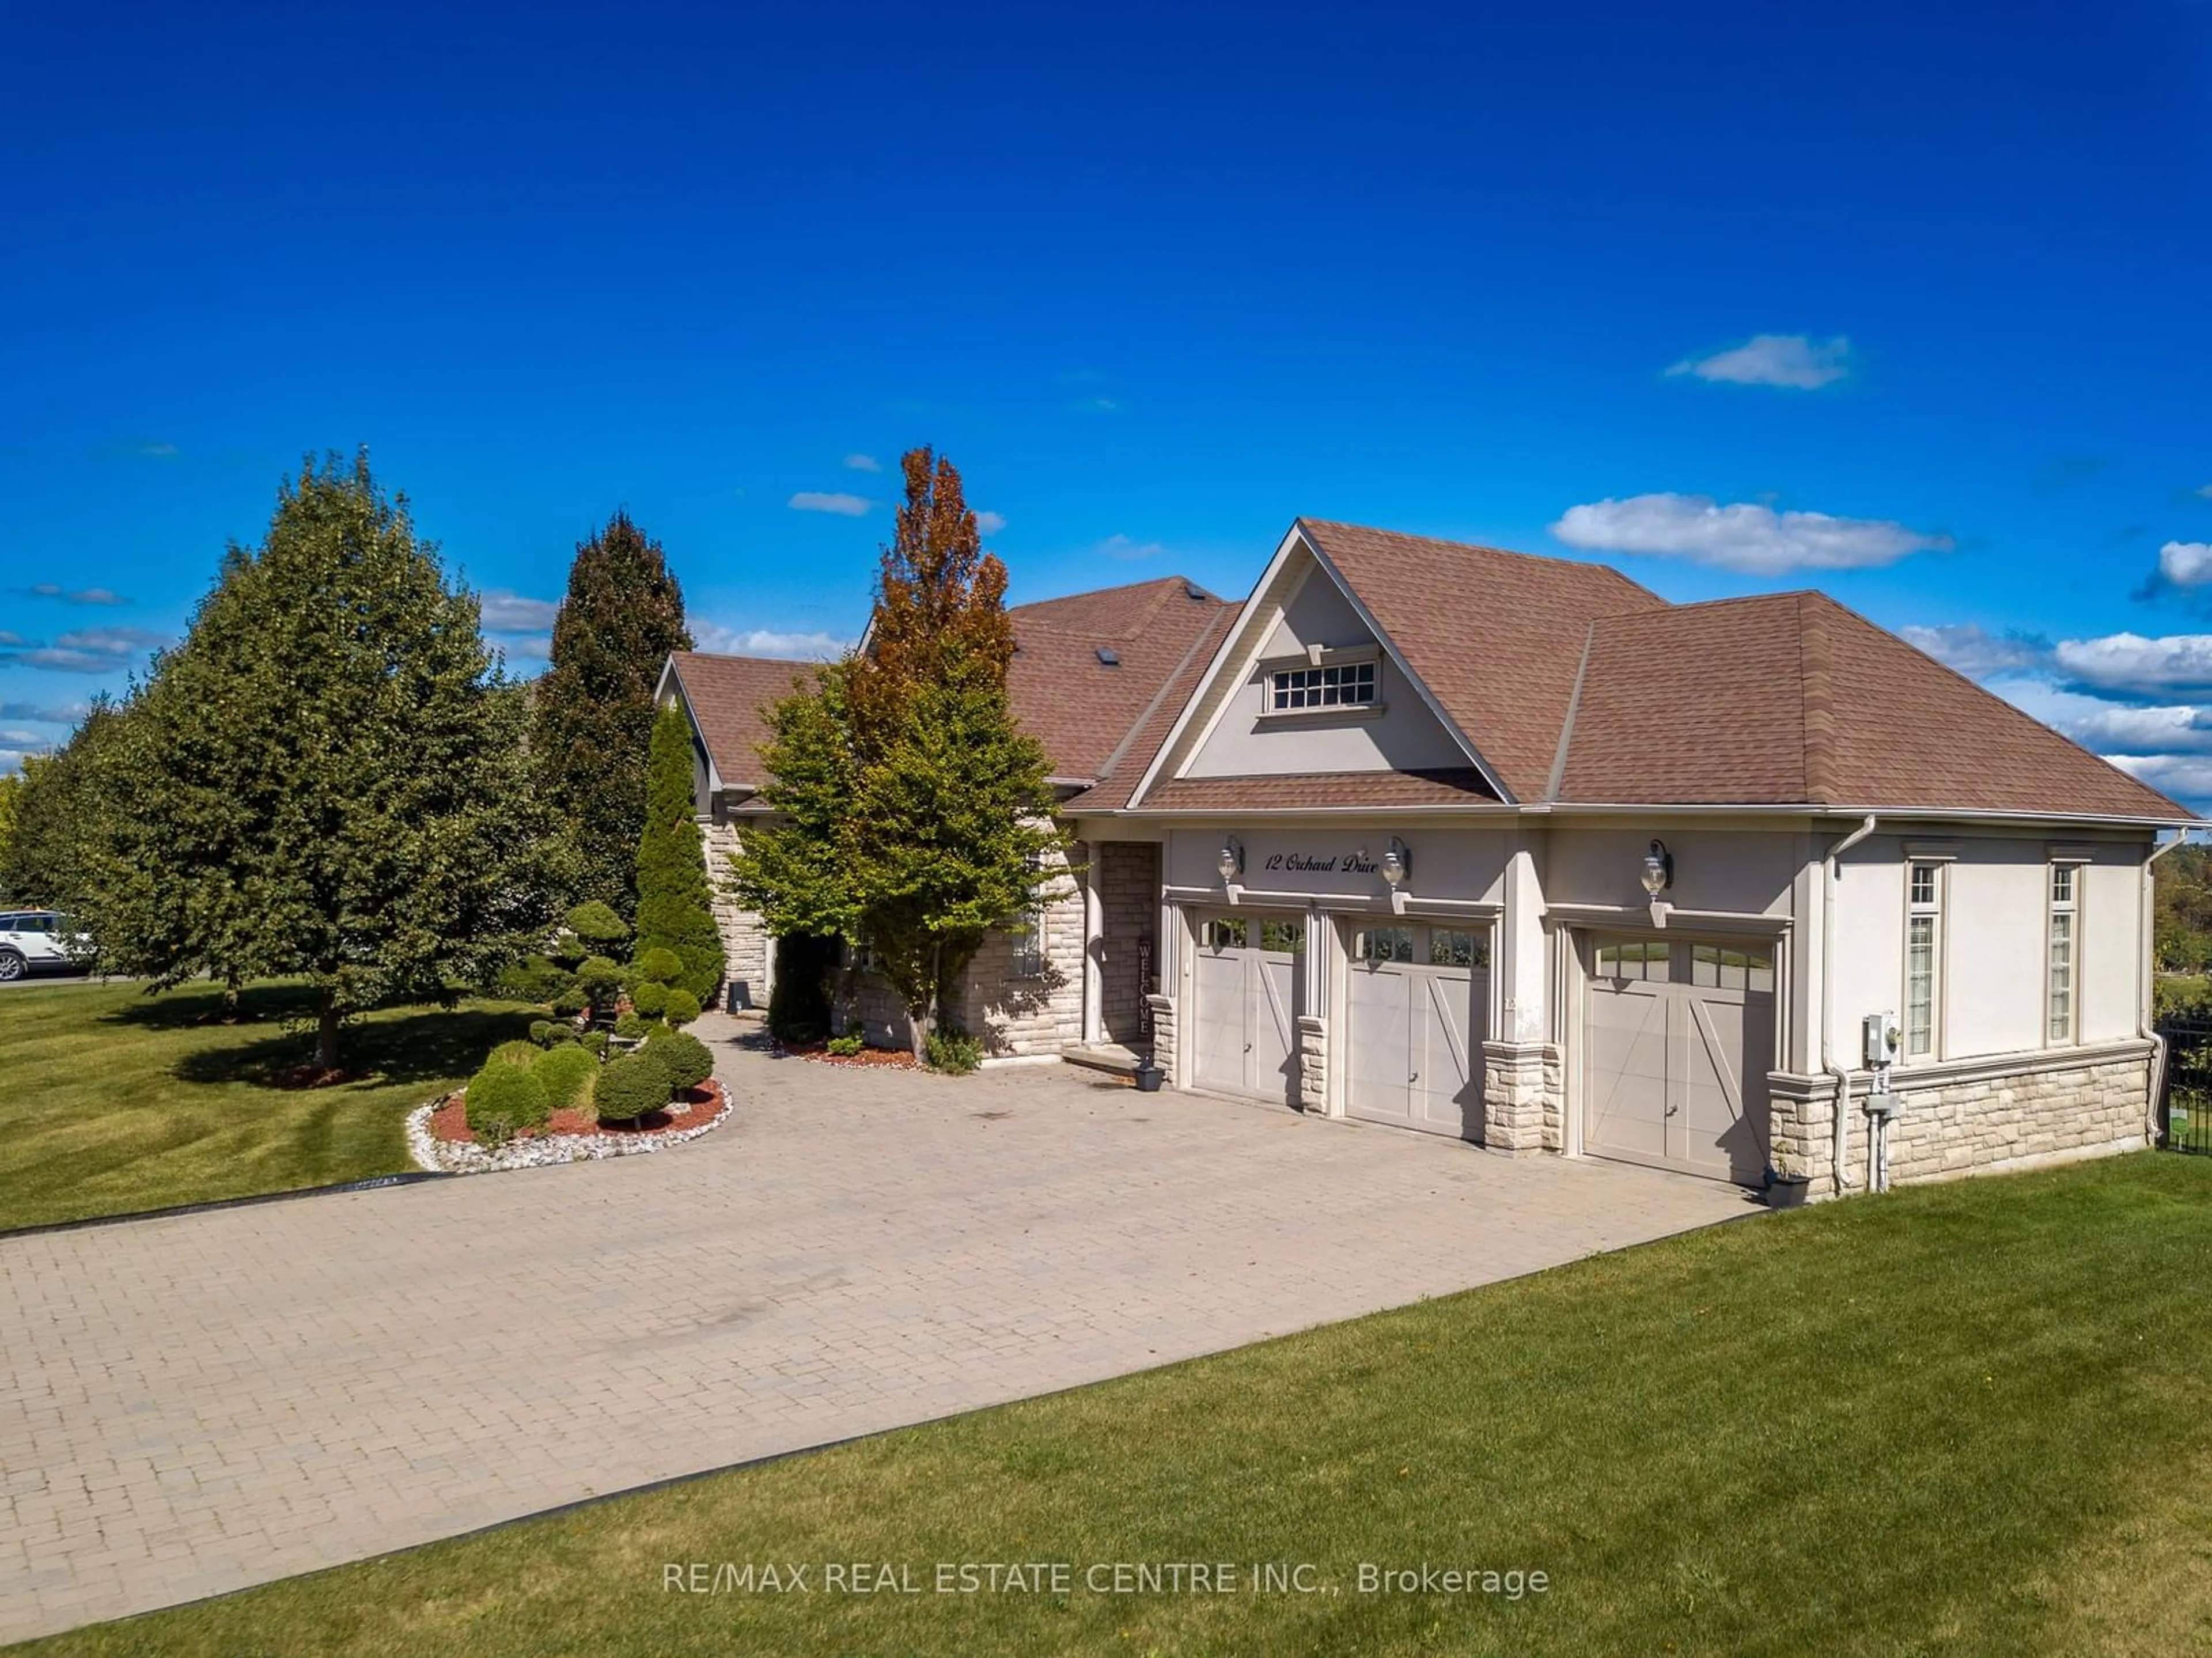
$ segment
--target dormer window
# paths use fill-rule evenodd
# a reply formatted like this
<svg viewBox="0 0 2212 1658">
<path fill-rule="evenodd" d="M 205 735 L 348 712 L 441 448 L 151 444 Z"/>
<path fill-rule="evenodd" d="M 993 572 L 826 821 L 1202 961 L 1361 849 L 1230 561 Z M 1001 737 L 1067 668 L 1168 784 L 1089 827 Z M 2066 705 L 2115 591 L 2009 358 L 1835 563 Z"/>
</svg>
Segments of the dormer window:
<svg viewBox="0 0 2212 1658">
<path fill-rule="evenodd" d="M 1373 659 L 1324 665 L 1281 669 L 1272 672 L 1270 712 L 1280 712 L 1374 704 L 1377 695 L 1377 663 Z"/>
</svg>

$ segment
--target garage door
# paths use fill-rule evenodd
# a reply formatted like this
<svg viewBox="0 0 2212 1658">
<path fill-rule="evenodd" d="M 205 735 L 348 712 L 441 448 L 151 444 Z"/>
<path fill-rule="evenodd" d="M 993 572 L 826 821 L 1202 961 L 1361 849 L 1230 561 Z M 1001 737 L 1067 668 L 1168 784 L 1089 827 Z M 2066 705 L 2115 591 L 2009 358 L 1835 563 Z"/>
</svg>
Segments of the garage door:
<svg viewBox="0 0 2212 1658">
<path fill-rule="evenodd" d="M 1218 914 L 1202 919 L 1194 969 L 1194 1083 L 1199 1087 L 1291 1104 L 1298 1102 L 1296 1019 L 1301 1009 L 1304 926 L 1303 918 L 1249 914 Z"/>
<path fill-rule="evenodd" d="M 1359 927 L 1350 938 L 1346 1111 L 1358 1118 L 1478 1140 L 1482 1137 L 1480 1058 L 1488 998 L 1487 935 L 1469 930 L 1419 925 Z"/>
<path fill-rule="evenodd" d="M 1774 972 L 1771 944 L 1751 941 L 1711 943 L 1604 937 L 1590 939 L 1583 1085 L 1583 1149 L 1592 1153 L 1757 1186 L 1763 1184 L 1768 1160 L 1767 1072 L 1774 1064 Z"/>
</svg>

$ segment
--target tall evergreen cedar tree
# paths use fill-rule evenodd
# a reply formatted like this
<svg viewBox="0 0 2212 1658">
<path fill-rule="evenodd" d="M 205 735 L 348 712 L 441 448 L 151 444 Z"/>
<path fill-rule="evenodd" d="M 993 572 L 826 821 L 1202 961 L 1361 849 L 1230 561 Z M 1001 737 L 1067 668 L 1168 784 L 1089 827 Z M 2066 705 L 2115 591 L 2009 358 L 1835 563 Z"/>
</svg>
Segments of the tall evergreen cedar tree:
<svg viewBox="0 0 2212 1658">
<path fill-rule="evenodd" d="M 905 1008 L 919 1055 L 987 935 L 1046 896 L 1040 871 L 1064 843 L 1051 821 L 1045 752 L 1013 720 L 1006 683 L 1014 641 L 1004 604 L 1006 570 L 983 550 L 956 469 L 923 447 L 903 456 L 905 493 L 892 544 L 884 549 L 866 650 L 817 673 L 812 684 L 773 708 L 763 757 L 773 780 L 763 798 L 780 816 L 751 835 L 734 862 L 734 887 L 777 933 L 819 933 L 866 945 Z"/>
<path fill-rule="evenodd" d="M 283 485 L 268 534 L 257 550 L 232 546 L 182 645 L 160 656 L 118 719 L 119 738 L 100 764 L 105 783 L 91 879 L 79 896 L 108 968 L 147 975 L 157 990 L 203 974 L 232 983 L 276 974 L 306 977 L 316 993 L 316 1068 L 337 1068 L 341 1025 L 350 1013 L 395 999 L 450 1000 L 454 984 L 478 984 L 538 938 L 556 916 L 562 874 L 526 770 L 526 705 L 482 639 L 477 597 L 447 584 L 434 546 L 416 541 L 404 498 L 387 498 L 373 481 L 365 452 L 348 465 L 334 455 Z"/>
<path fill-rule="evenodd" d="M 0 847 L 0 898 L 11 904 L 77 909 L 95 878 L 91 866 L 94 833 L 105 815 L 100 795 L 106 786 L 107 761 L 118 745 L 124 727 L 123 705 L 103 695 L 97 697 L 66 744 L 52 755 L 27 756 L 9 795 L 13 816 Z"/>
<path fill-rule="evenodd" d="M 620 511 L 601 531 L 578 546 L 552 634 L 550 668 L 534 686 L 534 742 L 540 793 L 568 827 L 580 872 L 572 900 L 604 902 L 627 921 L 636 919 L 636 855 L 645 818 L 647 751 L 655 717 L 653 693 L 669 653 L 692 649 L 679 584 L 666 566 L 664 551 Z"/>
<path fill-rule="evenodd" d="M 726 964 L 703 855 L 702 833 L 695 816 L 694 751 L 689 720 L 679 707 L 663 708 L 651 726 L 643 829 L 635 848 L 637 914 L 635 959 L 640 963 L 654 949 L 672 950 L 684 964 L 678 984 L 704 1005 L 721 981 Z"/>
</svg>

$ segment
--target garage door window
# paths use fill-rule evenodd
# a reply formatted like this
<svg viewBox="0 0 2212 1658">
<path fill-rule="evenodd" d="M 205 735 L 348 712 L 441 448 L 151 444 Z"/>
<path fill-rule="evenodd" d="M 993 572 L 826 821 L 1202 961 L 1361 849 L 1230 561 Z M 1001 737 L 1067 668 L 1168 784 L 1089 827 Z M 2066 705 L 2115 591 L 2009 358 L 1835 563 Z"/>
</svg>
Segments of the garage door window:
<svg viewBox="0 0 2212 1658">
<path fill-rule="evenodd" d="M 1412 963 L 1414 959 L 1413 929 L 1406 926 L 1363 928 L 1354 933 L 1352 956 L 1356 961 Z"/>
<path fill-rule="evenodd" d="M 1491 963 L 1487 937 L 1468 931 L 1437 927 L 1430 929 L 1428 959 L 1431 965 L 1487 969 Z"/>
<path fill-rule="evenodd" d="M 1297 918 L 1265 919 L 1246 916 L 1212 917 L 1205 922 L 1201 932 L 1201 946 L 1212 950 L 1256 948 L 1271 952 L 1298 954 L 1304 949 L 1304 924 Z"/>
<path fill-rule="evenodd" d="M 1204 926 L 1202 942 L 1205 947 L 1214 950 L 1243 948 L 1247 944 L 1248 924 L 1243 918 L 1224 917 L 1208 920 Z"/>
<path fill-rule="evenodd" d="M 1691 945 L 1691 982 L 1697 987 L 1770 993 L 1773 988 L 1773 968 L 1771 952 L 1701 944 Z"/>
<path fill-rule="evenodd" d="M 1601 944 L 1597 951 L 1597 975 L 1607 978 L 1665 982 L 1670 981 L 1671 944 L 1662 941 L 1625 940 Z"/>
</svg>

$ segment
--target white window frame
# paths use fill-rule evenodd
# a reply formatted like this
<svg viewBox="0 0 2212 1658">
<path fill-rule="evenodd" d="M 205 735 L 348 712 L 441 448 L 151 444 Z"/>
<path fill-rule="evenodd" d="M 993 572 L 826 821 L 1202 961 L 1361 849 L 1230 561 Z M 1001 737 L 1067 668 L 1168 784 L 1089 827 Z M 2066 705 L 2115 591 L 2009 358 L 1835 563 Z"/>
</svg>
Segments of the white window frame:
<svg viewBox="0 0 2212 1658">
<path fill-rule="evenodd" d="M 1913 856 L 1909 853 L 1905 865 L 1903 994 L 1901 1002 L 1902 1064 L 1937 1062 L 1942 1058 L 1945 932 L 1949 859 L 1937 856 Z M 1915 925 L 1925 921 L 1928 933 L 1926 1023 L 1924 1032 L 1917 1026 L 1912 990 Z M 1920 876 L 1926 872 L 1928 897 L 1919 896 Z"/>
<path fill-rule="evenodd" d="M 2069 1047 L 2079 1045 L 2081 1023 L 2083 887 L 2087 860 L 2054 857 L 2045 870 L 2046 925 L 2044 985 L 2044 1046 Z M 2065 1013 L 2059 1013 L 2062 932 L 2063 936 Z"/>
<path fill-rule="evenodd" d="M 1046 943 L 1046 903 L 1038 890 L 1046 874 L 1042 859 L 1032 853 L 1028 863 L 1036 878 L 1030 903 L 1018 914 L 1007 929 L 1010 941 L 1009 977 L 1019 979 L 1035 979 L 1045 976 L 1048 963 Z"/>
<path fill-rule="evenodd" d="M 1331 649 L 1313 647 L 1302 655 L 1272 658 L 1259 664 L 1260 712 L 1263 720 L 1280 721 L 1378 715 L 1385 709 L 1382 653 L 1377 647 L 1369 645 Z M 1371 693 L 1362 700 L 1346 701 L 1340 696 L 1346 677 L 1357 680 L 1364 672 L 1372 677 Z M 1293 706 L 1278 706 L 1278 695 L 1303 695 L 1317 698 L 1330 689 L 1340 693 L 1337 701 L 1307 701 Z M 1295 686 L 1278 683 L 1294 676 L 1300 680 Z"/>
</svg>

